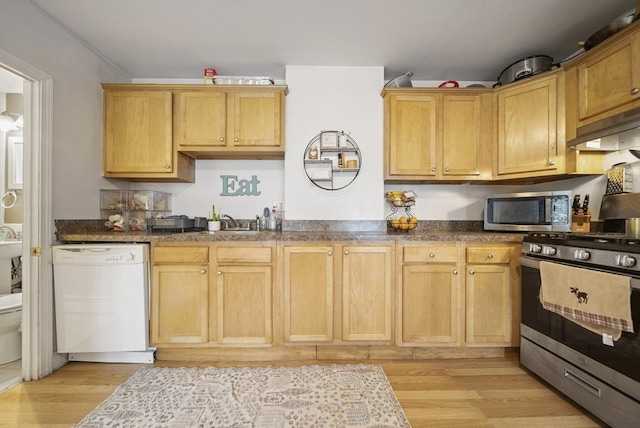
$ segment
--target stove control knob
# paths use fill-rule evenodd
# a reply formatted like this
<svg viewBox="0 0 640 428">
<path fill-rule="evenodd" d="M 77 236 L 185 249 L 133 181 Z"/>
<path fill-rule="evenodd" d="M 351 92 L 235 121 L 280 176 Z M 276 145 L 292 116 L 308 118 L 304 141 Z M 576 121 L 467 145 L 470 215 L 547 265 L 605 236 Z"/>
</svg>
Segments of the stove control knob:
<svg viewBox="0 0 640 428">
<path fill-rule="evenodd" d="M 627 267 L 625 268 L 633 267 L 636 263 L 636 259 L 633 257 L 626 255 L 620 255 L 620 254 L 616 256 L 616 265 L 622 267 Z"/>
<path fill-rule="evenodd" d="M 577 260 L 588 260 L 590 257 L 590 253 L 588 252 L 589 251 L 577 249 L 574 254 L 574 258 Z"/>
<path fill-rule="evenodd" d="M 536 244 L 529 244 L 529 252 L 534 253 L 539 253 L 542 251 L 542 247 L 540 245 Z"/>
<path fill-rule="evenodd" d="M 556 254 L 556 248 L 555 248 L 551 246 L 543 246 L 542 249 L 542 253 L 543 255 L 552 256 Z"/>
</svg>

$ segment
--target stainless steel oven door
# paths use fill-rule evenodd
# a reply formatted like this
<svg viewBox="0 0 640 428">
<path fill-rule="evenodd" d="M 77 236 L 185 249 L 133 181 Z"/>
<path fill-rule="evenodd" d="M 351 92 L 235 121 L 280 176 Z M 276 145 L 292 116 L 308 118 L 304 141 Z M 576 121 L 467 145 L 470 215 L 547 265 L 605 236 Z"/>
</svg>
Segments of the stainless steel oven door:
<svg viewBox="0 0 640 428">
<path fill-rule="evenodd" d="M 640 278 L 632 278 L 631 308 L 635 332 L 623 332 L 619 340 L 614 342 L 614 346 L 603 344 L 603 338 L 599 335 L 588 330 L 559 315 L 544 309 L 539 299 L 541 281 L 539 267 L 540 260 L 523 255 L 520 259 L 522 270 L 522 313 L 523 337 L 530 331 L 539 334 L 532 334 L 534 341 L 538 338 L 543 337 L 549 338 L 596 362 L 615 373 L 610 376 L 617 377 L 617 373 L 632 380 L 631 387 L 628 393 L 634 393 L 638 395 L 636 399 L 640 399 L 640 393 L 637 389 L 640 382 Z"/>
</svg>

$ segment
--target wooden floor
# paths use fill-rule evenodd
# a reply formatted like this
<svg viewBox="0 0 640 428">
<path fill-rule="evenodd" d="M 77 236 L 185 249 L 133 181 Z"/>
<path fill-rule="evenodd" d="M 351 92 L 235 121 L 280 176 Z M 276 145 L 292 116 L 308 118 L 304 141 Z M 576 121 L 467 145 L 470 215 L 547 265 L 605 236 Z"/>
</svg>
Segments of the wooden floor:
<svg viewBox="0 0 640 428">
<path fill-rule="evenodd" d="M 383 367 L 412 427 L 557 427 L 568 428 L 604 426 L 582 409 L 564 398 L 539 379 L 520 367 L 517 357 L 502 358 L 407 361 L 321 361 L 262 363 L 226 363 L 204 364 L 165 362 L 155 362 L 156 366 L 175 367 L 180 366 L 217 367 L 242 366 L 371 363 L 379 364 Z M 89 413 L 140 367 L 149 366 L 134 364 L 106 364 L 73 362 L 45 378 L 38 381 L 24 383 L 0 395 L 0 427 L 71 427 Z"/>
</svg>

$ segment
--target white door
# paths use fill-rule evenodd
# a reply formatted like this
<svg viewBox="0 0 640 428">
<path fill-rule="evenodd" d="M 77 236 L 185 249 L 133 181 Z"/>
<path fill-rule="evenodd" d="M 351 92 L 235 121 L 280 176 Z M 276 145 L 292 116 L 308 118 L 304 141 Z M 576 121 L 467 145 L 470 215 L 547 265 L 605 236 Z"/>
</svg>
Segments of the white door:
<svg viewBox="0 0 640 428">
<path fill-rule="evenodd" d="M 22 377 L 26 380 L 38 379 L 49 374 L 55 369 L 64 364 L 65 359 L 54 353 L 53 338 L 53 304 L 51 260 L 51 249 L 53 238 L 53 219 L 51 207 L 51 190 L 52 92 L 53 79 L 45 73 L 0 49 L 0 67 L 23 79 L 23 107 L 24 117 L 23 134 L 24 148 L 23 171 L 24 175 L 23 192 L 23 254 L 22 259 L 23 279 Z"/>
</svg>

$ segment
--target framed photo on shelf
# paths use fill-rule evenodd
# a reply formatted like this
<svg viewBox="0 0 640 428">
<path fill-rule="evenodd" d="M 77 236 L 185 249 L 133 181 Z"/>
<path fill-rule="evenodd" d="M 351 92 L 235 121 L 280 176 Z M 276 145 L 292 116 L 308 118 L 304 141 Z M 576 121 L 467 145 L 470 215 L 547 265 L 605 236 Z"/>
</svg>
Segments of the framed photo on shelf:
<svg viewBox="0 0 640 428">
<path fill-rule="evenodd" d="M 335 131 L 322 131 L 320 140 L 321 148 L 337 148 L 339 145 L 339 132 Z"/>
</svg>

